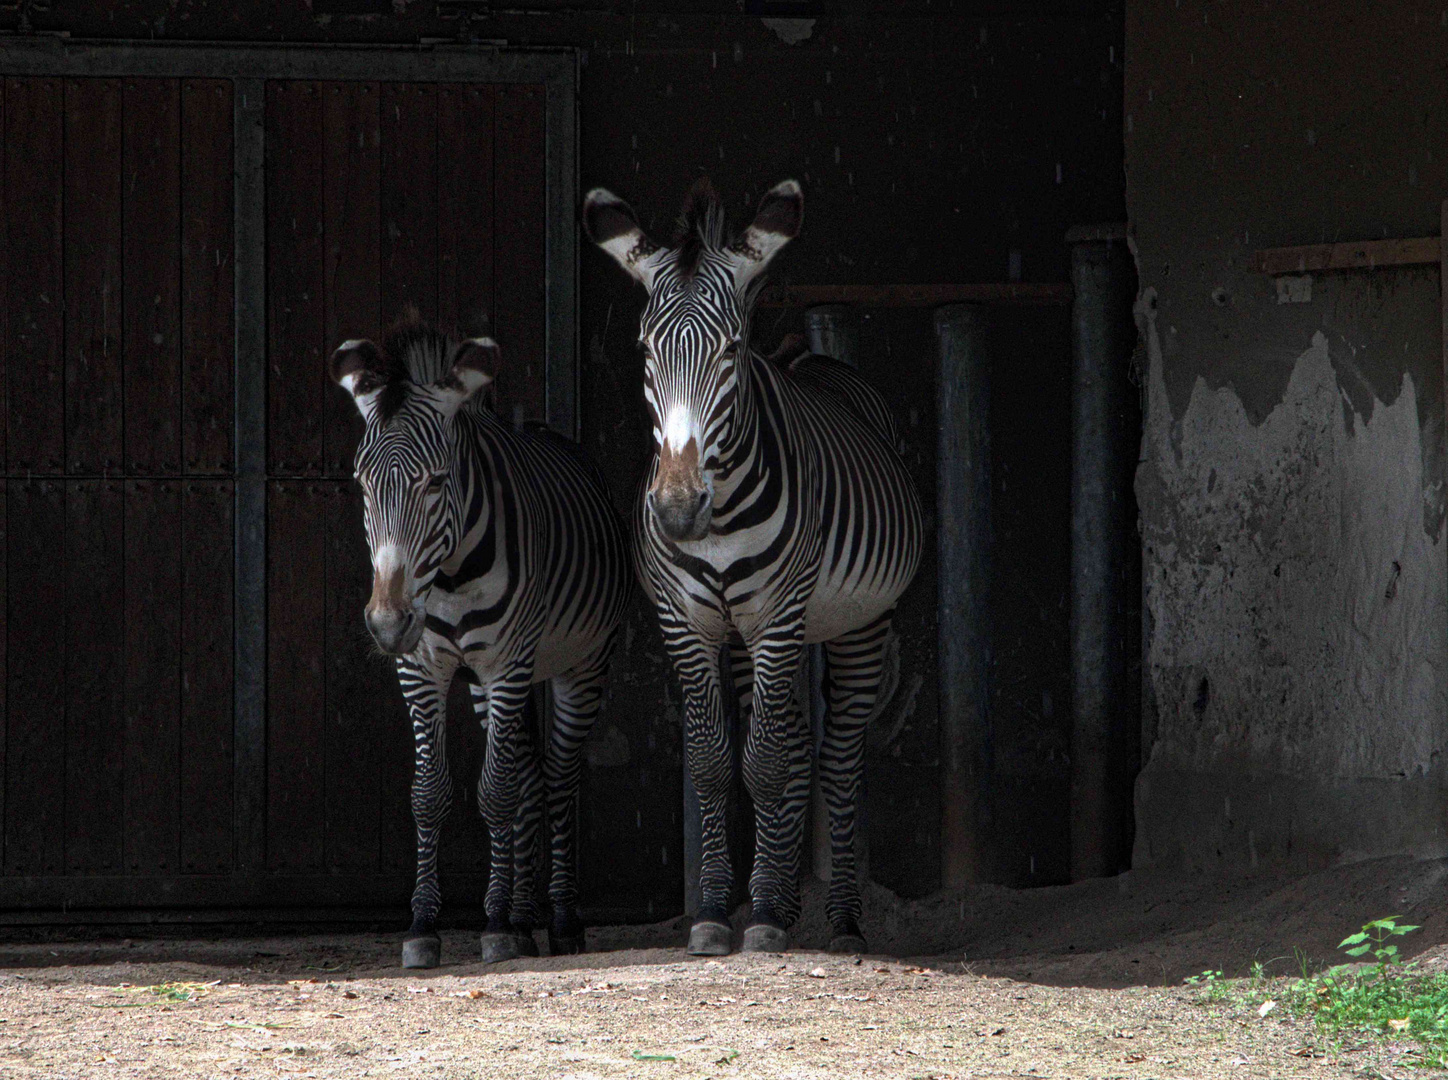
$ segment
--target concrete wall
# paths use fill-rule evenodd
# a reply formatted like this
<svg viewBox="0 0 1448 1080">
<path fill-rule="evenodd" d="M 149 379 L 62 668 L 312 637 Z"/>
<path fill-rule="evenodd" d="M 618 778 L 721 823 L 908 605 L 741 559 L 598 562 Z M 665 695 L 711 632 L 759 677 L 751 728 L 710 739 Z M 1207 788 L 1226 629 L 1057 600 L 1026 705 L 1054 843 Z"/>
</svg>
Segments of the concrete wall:
<svg viewBox="0 0 1448 1080">
<path fill-rule="evenodd" d="M 1139 0 L 1127 10 L 1125 117 L 1128 204 L 1140 274 L 1146 419 L 1136 483 L 1144 547 L 1146 763 L 1137 785 L 1136 865 L 1179 861 L 1197 867 L 1307 866 L 1392 852 L 1443 854 L 1448 847 L 1444 749 L 1448 736 L 1448 572 L 1444 558 L 1443 353 L 1437 269 L 1414 268 L 1313 275 L 1309 299 L 1279 303 L 1278 284 L 1252 270 L 1257 247 L 1436 234 L 1448 182 L 1447 14 L 1412 3 L 1278 2 L 1246 6 L 1193 0 Z"/>
</svg>

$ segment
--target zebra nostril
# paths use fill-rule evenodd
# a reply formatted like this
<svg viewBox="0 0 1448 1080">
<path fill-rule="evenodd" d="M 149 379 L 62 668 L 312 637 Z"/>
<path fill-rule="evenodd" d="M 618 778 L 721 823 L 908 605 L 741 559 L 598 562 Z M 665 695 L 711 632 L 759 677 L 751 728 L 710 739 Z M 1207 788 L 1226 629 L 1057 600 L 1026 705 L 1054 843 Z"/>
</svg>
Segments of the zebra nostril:
<svg viewBox="0 0 1448 1080">
<path fill-rule="evenodd" d="M 700 512 L 707 507 L 711 500 L 711 494 L 707 489 L 700 492 L 698 499 L 698 508 Z"/>
</svg>

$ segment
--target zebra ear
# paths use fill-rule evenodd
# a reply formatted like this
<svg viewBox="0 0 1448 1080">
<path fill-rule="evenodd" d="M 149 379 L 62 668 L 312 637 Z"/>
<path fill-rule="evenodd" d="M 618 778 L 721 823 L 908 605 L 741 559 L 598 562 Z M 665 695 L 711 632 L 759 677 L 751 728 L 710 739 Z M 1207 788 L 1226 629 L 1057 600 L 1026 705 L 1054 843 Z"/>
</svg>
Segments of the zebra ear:
<svg viewBox="0 0 1448 1080">
<path fill-rule="evenodd" d="M 764 195 L 754 220 L 730 246 L 730 250 L 736 257 L 736 286 L 741 289 L 766 268 L 777 252 L 800 232 L 803 212 L 803 197 L 800 185 L 792 179 L 781 182 Z"/>
<path fill-rule="evenodd" d="M 660 247 L 643 232 L 631 207 L 624 201 L 605 189 L 596 187 L 585 196 L 583 208 L 583 228 L 589 239 L 613 256 L 622 268 L 650 289 Z"/>
<path fill-rule="evenodd" d="M 335 350 L 330 359 L 329 370 L 331 378 L 350 393 L 364 418 L 370 420 L 382 392 L 394 383 L 396 377 L 378 346 L 368 339 L 346 341 Z"/>
<path fill-rule="evenodd" d="M 453 353 L 451 370 L 433 386 L 439 393 L 444 410 L 453 413 L 476 392 L 492 384 L 500 365 L 501 355 L 497 343 L 487 336 L 464 341 L 457 346 Z"/>
</svg>

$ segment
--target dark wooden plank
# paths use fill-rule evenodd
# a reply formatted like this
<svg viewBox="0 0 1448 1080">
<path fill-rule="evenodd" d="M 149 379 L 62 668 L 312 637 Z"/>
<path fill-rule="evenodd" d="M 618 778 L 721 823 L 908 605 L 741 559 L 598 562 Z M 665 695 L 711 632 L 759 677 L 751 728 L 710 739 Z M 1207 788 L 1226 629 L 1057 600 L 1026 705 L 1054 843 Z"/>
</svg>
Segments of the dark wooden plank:
<svg viewBox="0 0 1448 1080">
<path fill-rule="evenodd" d="M 344 340 L 356 338 L 377 338 L 381 327 L 380 180 L 380 92 L 378 84 L 336 82 L 323 84 L 325 235 L 326 246 L 325 345 L 329 352 Z M 324 435 L 326 471 L 330 476 L 349 477 L 363 422 L 349 396 L 337 388 L 328 386 L 324 399 Z"/>
<path fill-rule="evenodd" d="M 5 214 L 8 275 L 6 364 L 7 446 L 13 450 L 7 461 L 12 471 L 60 473 L 64 455 L 62 220 L 63 173 L 62 82 L 55 79 L 8 79 L 6 86 L 6 137 L 5 184 L 8 207 L 24 210 Z"/>
<path fill-rule="evenodd" d="M 1264 249 L 1255 252 L 1256 269 L 1261 273 L 1272 275 L 1351 269 L 1372 269 L 1381 267 L 1436 264 L 1440 262 L 1443 244 L 1439 237 L 1374 240 Z"/>
<path fill-rule="evenodd" d="M 446 84 L 439 87 L 438 118 L 438 154 L 448 167 L 439 170 L 438 219 L 439 327 L 445 332 L 462 338 L 491 333 L 494 278 L 494 160 L 494 87 L 490 84 Z"/>
<path fill-rule="evenodd" d="M 267 862 L 270 870 L 321 868 L 324 851 L 324 775 L 325 503 L 317 482 L 270 482 L 268 508 L 268 721 L 267 744 Z"/>
<path fill-rule="evenodd" d="M 124 226 L 125 467 L 130 474 L 145 475 L 179 472 L 181 466 L 180 259 L 180 88 L 178 80 L 127 79 L 125 83 Z"/>
<path fill-rule="evenodd" d="M 6 756 L 8 713 L 8 624 L 9 599 L 8 580 L 8 486 L 0 481 L 0 871 L 4 866 L 4 857 L 6 794 Z"/>
<path fill-rule="evenodd" d="M 431 84 L 389 83 L 382 86 L 382 124 L 381 200 L 382 218 L 382 317 L 386 323 L 398 317 L 409 306 L 415 306 L 425 320 L 437 320 L 437 234 L 438 230 L 437 87 Z"/>
<path fill-rule="evenodd" d="M 379 867 L 380 848 L 379 781 L 382 750 L 388 734 L 407 729 L 408 723 L 392 663 L 377 655 L 364 625 L 363 612 L 371 587 L 371 564 L 362 522 L 362 500 L 355 484 L 337 482 L 326 485 L 326 792 L 326 864 L 329 870 L 376 871 Z"/>
<path fill-rule="evenodd" d="M 9 333 L 9 248 L 11 237 L 8 226 L 10 216 L 6 200 L 6 167 L 0 161 L 0 472 L 6 467 L 6 439 L 8 424 L 8 398 L 7 359 L 12 342 Z M 3 859 L 3 717 L 0 717 L 0 859 Z M 8 129 L 6 125 L 5 95 L 7 81 L 0 78 L 0 153 L 3 153 L 3 138 Z M 0 670 L 0 685 L 4 685 L 3 670 Z"/>
<path fill-rule="evenodd" d="M 65 143 L 64 208 L 66 465 L 69 472 L 93 474 L 119 470 L 122 458 L 122 85 L 119 80 L 73 79 L 65 84 Z"/>
<path fill-rule="evenodd" d="M 182 389 L 181 430 L 184 467 L 187 473 L 228 474 L 232 469 L 233 364 L 234 344 L 233 313 L 235 270 L 233 252 L 233 94 L 230 80 L 187 80 L 182 83 L 181 192 L 181 343 Z"/>
<path fill-rule="evenodd" d="M 319 474 L 323 465 L 323 435 L 324 395 L 336 390 L 327 384 L 324 359 L 324 282 L 323 133 L 320 85 L 314 82 L 268 82 L 266 120 L 267 132 L 268 424 L 268 469 L 275 475 Z"/>
<path fill-rule="evenodd" d="M 497 90 L 495 133 L 495 246 L 497 262 L 508 267 L 508 273 L 498 275 L 495 284 L 495 335 L 502 349 L 503 363 L 496 385 L 498 405 L 504 415 L 543 420 L 546 414 L 546 313 L 545 159 L 544 90 L 540 85 L 500 85 Z"/>
<path fill-rule="evenodd" d="M 230 870 L 233 863 L 233 595 L 233 486 L 230 480 L 188 480 L 183 482 L 182 511 L 181 677 L 182 681 L 180 734 L 181 868 L 184 872 L 216 873 Z"/>
<path fill-rule="evenodd" d="M 951 303 L 974 303 L 1025 306 L 1049 306 L 1070 304 L 1073 291 L 1068 283 L 975 283 L 968 284 L 806 285 L 766 287 L 757 304 L 764 307 L 792 307 L 831 303 L 846 303 L 882 307 L 933 307 Z"/>
<path fill-rule="evenodd" d="M 125 642 L 124 521 L 123 485 L 119 480 L 67 481 L 64 551 L 65 621 L 65 763 L 66 871 L 121 873 L 123 864 L 124 754 L 126 725 L 125 694 Z"/>
<path fill-rule="evenodd" d="M 10 874 L 57 874 L 62 871 L 64 838 L 64 738 L 58 737 L 65 720 L 64 661 L 64 577 L 55 573 L 54 558 L 64 549 L 65 505 L 61 482 L 11 480 L 8 484 L 9 539 L 8 548 L 9 623 L 25 629 L 9 642 L 6 749 L 5 873 Z"/>
<path fill-rule="evenodd" d="M 181 560 L 182 522 L 180 480 L 127 480 L 125 494 L 125 861 L 128 872 L 147 873 L 177 869 L 179 858 L 180 778 Z"/>
</svg>

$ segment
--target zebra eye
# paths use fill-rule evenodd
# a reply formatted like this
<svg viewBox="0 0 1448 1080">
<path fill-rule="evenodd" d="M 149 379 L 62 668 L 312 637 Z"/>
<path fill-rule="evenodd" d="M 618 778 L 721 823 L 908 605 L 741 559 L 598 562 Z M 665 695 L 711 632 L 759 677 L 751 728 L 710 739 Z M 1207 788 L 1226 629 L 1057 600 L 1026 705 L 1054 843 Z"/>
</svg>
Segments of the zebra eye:
<svg viewBox="0 0 1448 1080">
<path fill-rule="evenodd" d="M 429 480 L 427 486 L 428 491 L 433 492 L 440 490 L 445 482 L 447 477 L 447 473 L 439 473 L 433 475 Z"/>
</svg>

